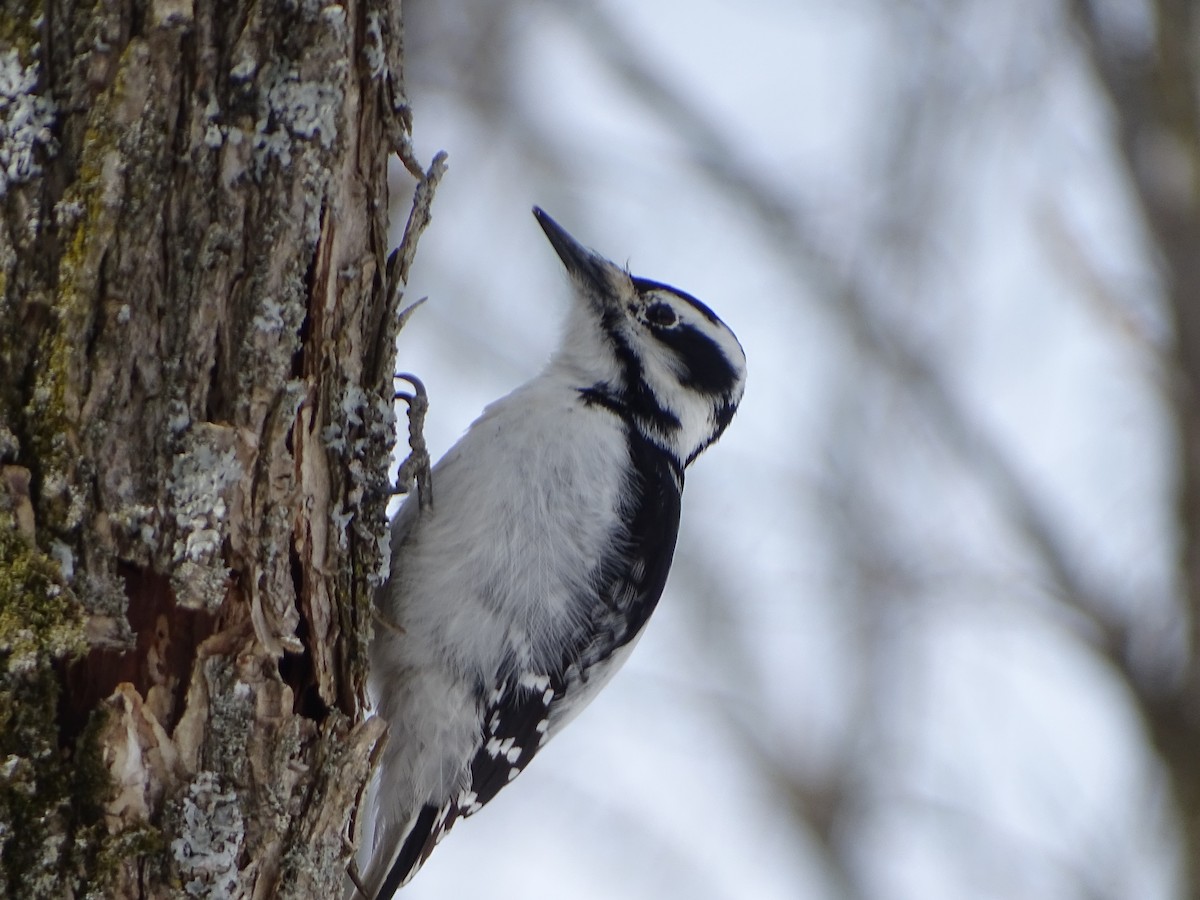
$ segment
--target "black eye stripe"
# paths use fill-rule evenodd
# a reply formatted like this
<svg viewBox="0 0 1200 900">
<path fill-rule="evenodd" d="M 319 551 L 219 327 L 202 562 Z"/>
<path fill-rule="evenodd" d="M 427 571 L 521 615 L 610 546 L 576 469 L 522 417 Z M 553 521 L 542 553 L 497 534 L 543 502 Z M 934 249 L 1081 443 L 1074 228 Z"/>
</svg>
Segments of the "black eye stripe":
<svg viewBox="0 0 1200 900">
<path fill-rule="evenodd" d="M 656 338 L 675 352 L 685 367 L 685 373 L 681 379 L 681 383 L 705 393 L 722 394 L 732 389 L 737 380 L 737 373 L 721 348 L 710 338 L 694 327 L 682 323 L 679 327 L 654 333 Z"/>
</svg>

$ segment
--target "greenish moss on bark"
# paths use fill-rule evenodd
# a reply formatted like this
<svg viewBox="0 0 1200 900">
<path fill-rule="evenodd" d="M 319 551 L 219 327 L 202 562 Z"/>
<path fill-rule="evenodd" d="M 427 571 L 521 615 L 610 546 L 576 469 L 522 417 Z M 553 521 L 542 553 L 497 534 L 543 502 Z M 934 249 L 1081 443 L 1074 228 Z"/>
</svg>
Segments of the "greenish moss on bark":
<svg viewBox="0 0 1200 900">
<path fill-rule="evenodd" d="M 41 41 L 36 24 L 44 17 L 42 0 L 33 0 L 27 3 L 20 0 L 14 0 L 6 5 L 0 16 L 0 46 L 16 48 L 24 61 L 33 47 Z"/>
<path fill-rule="evenodd" d="M 59 565 L 21 536 L 11 515 L 0 512 L 0 851 L 0 894 L 31 899 L 64 897 L 64 886 L 78 880 L 75 873 L 89 870 L 87 859 L 99 851 L 103 837 L 102 805 L 111 788 L 97 739 L 104 715 L 98 711 L 68 754 L 61 746 L 57 714 L 59 681 L 54 662 L 74 657 L 85 649 L 82 620 L 73 594 L 61 584 Z"/>
<path fill-rule="evenodd" d="M 77 432 L 78 398 L 68 399 L 68 385 L 80 386 L 93 325 L 96 289 L 107 252 L 113 240 L 119 203 L 114 191 L 122 182 L 119 145 L 121 131 L 112 125 L 111 106 L 124 85 L 119 77 L 110 91 L 100 95 L 90 116 L 91 123 L 83 139 L 76 181 L 67 189 L 63 204 L 78 211 L 64 244 L 52 306 L 55 324 L 44 331 L 38 353 L 39 361 L 23 419 L 42 489 L 41 525 L 62 534 L 78 526 L 70 490 L 75 483 L 73 468 L 79 442 Z"/>
</svg>

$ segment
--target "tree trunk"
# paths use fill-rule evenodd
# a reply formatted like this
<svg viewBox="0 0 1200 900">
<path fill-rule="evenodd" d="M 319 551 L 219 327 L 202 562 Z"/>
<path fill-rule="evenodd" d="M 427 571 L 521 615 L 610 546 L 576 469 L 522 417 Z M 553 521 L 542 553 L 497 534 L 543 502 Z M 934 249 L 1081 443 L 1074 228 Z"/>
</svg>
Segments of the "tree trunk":
<svg viewBox="0 0 1200 900">
<path fill-rule="evenodd" d="M 405 247 L 387 260 L 387 151 L 399 150 L 409 166 L 399 4 L 393 0 L 348 0 L 344 5 L 198 0 L 120 0 L 92 5 L 53 0 L 12 0 L 0 17 L 0 844 L 0 888 L 13 897 L 326 897 L 340 894 L 355 806 L 385 728 L 362 715 L 371 594 L 385 570 L 389 455 L 394 436 L 391 377 L 400 290 L 442 165 L 439 158 L 420 183 Z"/>
</svg>

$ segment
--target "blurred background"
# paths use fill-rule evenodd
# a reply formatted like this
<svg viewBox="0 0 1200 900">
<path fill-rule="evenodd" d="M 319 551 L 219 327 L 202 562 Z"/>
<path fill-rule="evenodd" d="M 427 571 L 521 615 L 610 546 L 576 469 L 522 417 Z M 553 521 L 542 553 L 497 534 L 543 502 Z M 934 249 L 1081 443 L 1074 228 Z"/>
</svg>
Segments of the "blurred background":
<svg viewBox="0 0 1200 900">
<path fill-rule="evenodd" d="M 739 334 L 751 366 L 746 399 L 727 435 L 689 470 L 680 547 L 666 596 L 630 663 L 594 705 L 485 811 L 454 829 L 405 898 L 712 898 L 1023 898 L 1200 898 L 1200 397 L 1200 144 L 1197 123 L 1200 14 L 1191 0 L 661 0 L 406 0 L 408 84 L 420 157 L 445 149 L 450 161 L 407 293 L 429 298 L 399 338 L 399 367 L 424 377 L 433 401 L 426 431 L 436 458 L 487 404 L 537 372 L 554 347 L 566 302 L 566 277 L 528 210 L 538 202 L 579 239 L 642 275 L 694 292 Z M 413 183 L 400 169 L 393 181 L 398 239 Z"/>
</svg>

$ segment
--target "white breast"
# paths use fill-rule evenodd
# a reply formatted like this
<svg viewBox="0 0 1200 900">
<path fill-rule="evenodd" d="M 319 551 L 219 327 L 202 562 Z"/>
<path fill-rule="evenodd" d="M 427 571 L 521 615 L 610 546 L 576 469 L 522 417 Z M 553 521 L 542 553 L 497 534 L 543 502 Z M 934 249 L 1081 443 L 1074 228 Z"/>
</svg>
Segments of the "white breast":
<svg viewBox="0 0 1200 900">
<path fill-rule="evenodd" d="M 390 624 L 378 626 L 372 653 L 371 695 L 373 708 L 389 722 L 391 735 L 381 770 L 389 773 L 388 788 L 373 784 L 369 804 L 375 815 L 366 846 L 397 846 L 423 801 L 453 796 L 465 784 L 466 768 L 480 738 L 476 690 L 491 691 L 503 665 L 526 665 L 538 672 L 560 663 L 562 649 L 573 632 L 581 591 L 587 590 L 604 549 L 612 544 L 628 475 L 628 448 L 623 426 L 609 411 L 580 404 L 577 391 L 545 374 L 491 405 L 433 470 L 434 508 L 417 516 L 413 501 L 399 514 L 393 536 L 392 579 L 378 601 L 380 614 Z M 376 859 L 380 878 L 391 859 Z"/>
<path fill-rule="evenodd" d="M 577 392 L 555 379 L 543 376 L 490 406 L 434 470 L 434 510 L 420 518 L 394 563 L 404 586 L 393 615 L 417 646 L 432 650 L 461 672 L 489 681 L 504 660 L 495 657 L 501 647 L 517 654 L 516 662 L 534 666 L 554 664 L 575 624 L 579 594 L 588 590 L 602 551 L 612 543 L 626 489 L 628 450 L 623 426 L 609 411 L 580 404 Z"/>
</svg>

